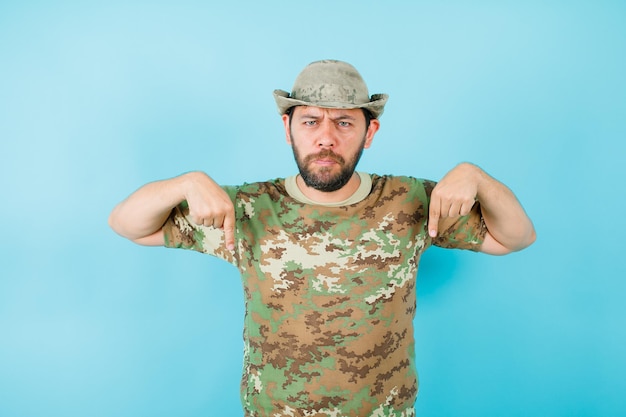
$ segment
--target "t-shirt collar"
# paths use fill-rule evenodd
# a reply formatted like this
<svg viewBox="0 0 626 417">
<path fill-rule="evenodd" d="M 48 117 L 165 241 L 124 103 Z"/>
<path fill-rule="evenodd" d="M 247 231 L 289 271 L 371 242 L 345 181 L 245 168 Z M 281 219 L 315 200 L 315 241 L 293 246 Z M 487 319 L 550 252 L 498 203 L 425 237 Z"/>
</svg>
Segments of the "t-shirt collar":
<svg viewBox="0 0 626 417">
<path fill-rule="evenodd" d="M 336 207 L 349 205 L 357 203 L 361 201 L 367 197 L 371 191 L 372 185 L 371 177 L 369 174 L 356 171 L 360 178 L 360 184 L 358 188 L 351 196 L 344 200 L 339 202 L 325 203 L 315 201 L 305 196 L 298 186 L 296 181 L 297 175 L 290 176 L 285 179 L 285 187 L 288 194 L 293 198 L 302 203 L 307 204 L 331 207 Z"/>
</svg>

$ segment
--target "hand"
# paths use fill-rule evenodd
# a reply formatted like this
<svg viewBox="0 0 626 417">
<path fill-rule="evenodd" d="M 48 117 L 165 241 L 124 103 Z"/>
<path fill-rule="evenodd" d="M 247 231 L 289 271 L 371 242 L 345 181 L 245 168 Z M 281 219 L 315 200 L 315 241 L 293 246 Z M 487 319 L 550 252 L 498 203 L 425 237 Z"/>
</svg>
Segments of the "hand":
<svg viewBox="0 0 626 417">
<path fill-rule="evenodd" d="M 199 225 L 224 229 L 224 234 L 225 244 L 230 251 L 234 249 L 234 240 L 235 217 L 234 206 L 227 193 L 205 173 L 201 172 L 192 172 L 185 175 L 185 183 L 184 192 L 189 208 L 189 214 L 193 222 Z"/>
<path fill-rule="evenodd" d="M 432 191 L 429 210 L 429 218 L 428 225 L 429 235 L 434 238 L 438 233 L 439 218 L 443 218 L 468 215 L 476 201 L 480 179 L 480 168 L 468 163 L 462 163 L 451 170 L 441 179 Z"/>
</svg>

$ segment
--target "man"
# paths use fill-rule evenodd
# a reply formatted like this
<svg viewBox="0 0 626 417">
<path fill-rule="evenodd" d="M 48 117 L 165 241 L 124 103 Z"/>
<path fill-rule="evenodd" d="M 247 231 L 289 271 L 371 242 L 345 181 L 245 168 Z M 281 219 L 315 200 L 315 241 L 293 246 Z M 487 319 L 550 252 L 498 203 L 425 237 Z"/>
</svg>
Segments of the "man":
<svg viewBox="0 0 626 417">
<path fill-rule="evenodd" d="M 146 184 L 113 209 L 108 223 L 117 233 L 140 244 L 187 248 L 219 257 L 240 268 L 246 304 L 244 331 L 244 369 L 240 394 L 246 416 L 413 416 L 418 384 L 414 361 L 413 321 L 416 308 L 415 281 L 420 256 L 430 245 L 471 250 L 500 255 L 525 248 L 536 239 L 533 225 L 512 192 L 473 164 L 463 163 L 451 170 L 439 183 L 408 177 L 372 175 L 354 171 L 363 150 L 370 146 L 380 125 L 379 120 L 388 97 L 384 94 L 370 96 L 358 70 L 344 62 L 327 60 L 310 63 L 297 77 L 291 93 L 275 89 L 274 96 L 284 124 L 287 143 L 292 146 L 299 174 L 287 178 L 238 186 L 219 186 L 203 172 L 190 172 L 175 178 Z"/>
</svg>

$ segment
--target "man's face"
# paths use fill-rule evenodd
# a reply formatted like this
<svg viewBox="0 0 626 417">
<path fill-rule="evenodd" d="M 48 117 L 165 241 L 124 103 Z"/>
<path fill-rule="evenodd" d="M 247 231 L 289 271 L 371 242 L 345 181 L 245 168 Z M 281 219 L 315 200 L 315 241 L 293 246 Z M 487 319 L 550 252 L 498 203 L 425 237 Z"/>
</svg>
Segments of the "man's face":
<svg viewBox="0 0 626 417">
<path fill-rule="evenodd" d="M 292 146 L 295 158 L 300 174 L 306 185 L 320 191 L 331 192 L 341 189 L 350 179 L 354 173 L 357 164 L 364 149 L 369 147 L 379 125 L 376 119 L 370 120 L 370 125 L 367 129 L 365 118 L 362 109 L 325 109 L 316 107 L 298 106 L 293 109 L 291 124 L 287 115 L 283 116 L 288 141 Z"/>
</svg>

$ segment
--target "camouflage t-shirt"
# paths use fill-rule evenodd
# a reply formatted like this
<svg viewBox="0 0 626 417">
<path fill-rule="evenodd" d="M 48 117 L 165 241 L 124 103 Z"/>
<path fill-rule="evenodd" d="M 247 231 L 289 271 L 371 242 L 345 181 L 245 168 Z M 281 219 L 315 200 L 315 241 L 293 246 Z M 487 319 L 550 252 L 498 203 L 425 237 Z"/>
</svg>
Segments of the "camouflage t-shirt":
<svg viewBox="0 0 626 417">
<path fill-rule="evenodd" d="M 440 222 L 440 235 L 432 240 L 427 233 L 429 195 L 436 183 L 409 177 L 371 175 L 371 192 L 357 203 L 334 207 L 302 203 L 288 193 L 283 179 L 224 188 L 234 202 L 236 215 L 236 248 L 233 254 L 225 247 L 222 230 L 196 225 L 186 217 L 188 210 L 185 203 L 175 209 L 164 227 L 166 246 L 192 249 L 219 257 L 237 266 L 241 274 L 245 296 L 244 357 L 241 397 L 246 416 L 334 416 L 413 416 L 418 386 L 414 357 L 413 321 L 416 307 L 416 274 L 421 253 L 432 244 L 442 247 L 479 250 L 486 231 L 478 203 L 468 216 Z"/>
</svg>

